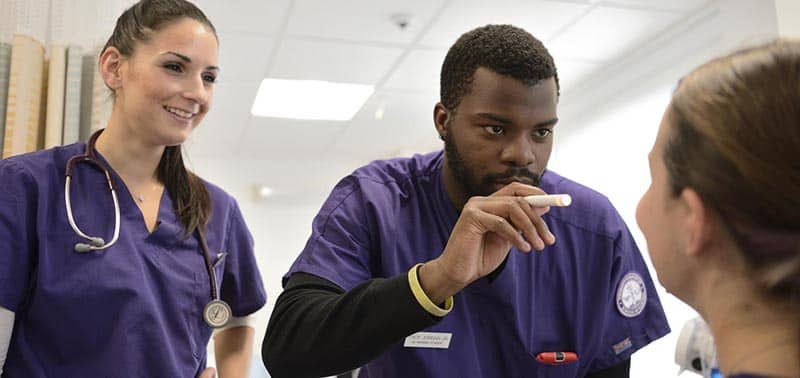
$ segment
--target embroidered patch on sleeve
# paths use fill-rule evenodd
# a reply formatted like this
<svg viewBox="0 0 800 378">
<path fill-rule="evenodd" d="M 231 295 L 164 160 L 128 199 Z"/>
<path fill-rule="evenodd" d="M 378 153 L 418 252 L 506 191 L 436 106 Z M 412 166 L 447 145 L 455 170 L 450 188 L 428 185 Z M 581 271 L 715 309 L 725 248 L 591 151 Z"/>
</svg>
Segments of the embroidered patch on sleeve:
<svg viewBox="0 0 800 378">
<path fill-rule="evenodd" d="M 635 317 L 642 313 L 645 307 L 647 299 L 647 291 L 642 277 L 637 272 L 629 272 L 621 279 L 618 285 L 616 295 L 616 303 L 618 311 L 624 316 L 630 318 Z"/>
</svg>

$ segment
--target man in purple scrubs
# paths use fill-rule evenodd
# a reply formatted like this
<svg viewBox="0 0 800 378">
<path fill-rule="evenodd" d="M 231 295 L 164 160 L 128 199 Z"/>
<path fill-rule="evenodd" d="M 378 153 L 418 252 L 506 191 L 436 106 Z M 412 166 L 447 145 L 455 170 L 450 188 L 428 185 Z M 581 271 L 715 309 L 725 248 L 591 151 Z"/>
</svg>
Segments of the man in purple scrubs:
<svg viewBox="0 0 800 378">
<path fill-rule="evenodd" d="M 642 256 L 621 217 L 603 195 L 546 169 L 557 121 L 558 79 L 552 58 L 542 43 L 524 30 L 508 25 L 488 25 L 463 34 L 449 50 L 441 70 L 441 102 L 434 107 L 434 121 L 445 151 L 371 163 L 339 181 L 314 221 L 311 238 L 283 280 L 285 289 L 277 302 L 261 349 L 265 365 L 274 377 L 328 376 L 359 367 L 361 377 L 628 377 L 631 354 L 670 331 Z M 521 197 L 546 193 L 570 193 L 574 202 L 567 208 L 534 208 Z"/>
</svg>

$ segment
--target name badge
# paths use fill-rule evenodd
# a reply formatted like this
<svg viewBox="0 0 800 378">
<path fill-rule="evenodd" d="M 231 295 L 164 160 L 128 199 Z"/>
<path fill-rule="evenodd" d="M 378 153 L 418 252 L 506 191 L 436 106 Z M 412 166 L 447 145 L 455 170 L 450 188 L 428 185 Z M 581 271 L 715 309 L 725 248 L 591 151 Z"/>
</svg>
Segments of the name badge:
<svg viewBox="0 0 800 378">
<path fill-rule="evenodd" d="M 452 333 L 434 332 L 418 332 L 405 338 L 404 347 L 417 348 L 427 348 L 448 349 L 452 335 Z"/>
</svg>

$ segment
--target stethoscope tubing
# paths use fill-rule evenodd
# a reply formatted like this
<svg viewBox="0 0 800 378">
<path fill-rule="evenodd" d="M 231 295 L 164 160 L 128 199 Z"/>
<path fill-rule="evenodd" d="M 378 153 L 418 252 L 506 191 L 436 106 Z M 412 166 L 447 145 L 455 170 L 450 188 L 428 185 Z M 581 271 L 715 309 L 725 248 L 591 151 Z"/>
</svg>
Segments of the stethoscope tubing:
<svg viewBox="0 0 800 378">
<path fill-rule="evenodd" d="M 76 252 L 81 253 L 109 248 L 118 240 L 121 221 L 120 220 L 120 211 L 118 197 L 108 168 L 100 161 L 96 157 L 94 153 L 94 147 L 97 139 L 102 131 L 102 129 L 94 133 L 88 142 L 84 154 L 72 157 L 67 163 L 65 175 L 65 206 L 69 223 L 75 233 L 87 240 L 90 244 L 82 243 L 77 243 L 74 248 Z M 103 238 L 90 236 L 81 231 L 74 219 L 72 210 L 70 189 L 74 166 L 83 162 L 92 164 L 104 173 L 112 198 L 115 210 L 115 223 L 113 236 L 111 241 L 106 244 Z"/>
<path fill-rule="evenodd" d="M 77 226 L 72 213 L 70 190 L 71 182 L 71 175 L 67 175 L 65 185 L 65 204 L 68 220 L 74 231 L 80 236 L 90 242 L 90 244 L 80 243 L 76 244 L 75 248 L 76 252 L 87 252 L 93 250 L 102 250 L 110 247 L 118 241 L 120 226 L 120 211 L 118 198 L 113 186 L 109 185 L 109 187 L 114 205 L 115 213 L 115 225 L 112 240 L 105 244 L 103 239 L 99 237 L 93 237 L 86 234 Z M 108 172 L 104 173 L 108 176 Z M 110 182 L 110 177 L 107 178 Z"/>
<path fill-rule="evenodd" d="M 97 159 L 94 153 L 95 142 L 104 129 L 101 129 L 94 133 L 88 141 L 84 154 L 74 156 L 68 161 L 65 174 L 66 178 L 65 183 L 65 204 L 67 216 L 70 225 L 76 234 L 90 242 L 89 244 L 83 243 L 77 243 L 74 248 L 75 252 L 82 253 L 98 250 L 104 250 L 110 247 L 118 241 L 121 221 L 120 218 L 120 208 L 118 198 L 109 169 L 104 163 Z M 113 237 L 108 243 L 105 243 L 103 238 L 90 236 L 83 232 L 78 226 L 74 219 L 72 208 L 70 190 L 71 182 L 74 166 L 83 162 L 89 163 L 95 166 L 104 173 L 109 189 L 111 193 L 115 211 L 115 223 Z M 217 277 L 211 261 L 211 256 L 203 232 L 198 228 L 195 232 L 204 256 L 204 261 L 210 281 L 210 289 L 212 300 L 219 300 L 219 294 L 217 290 Z"/>
</svg>

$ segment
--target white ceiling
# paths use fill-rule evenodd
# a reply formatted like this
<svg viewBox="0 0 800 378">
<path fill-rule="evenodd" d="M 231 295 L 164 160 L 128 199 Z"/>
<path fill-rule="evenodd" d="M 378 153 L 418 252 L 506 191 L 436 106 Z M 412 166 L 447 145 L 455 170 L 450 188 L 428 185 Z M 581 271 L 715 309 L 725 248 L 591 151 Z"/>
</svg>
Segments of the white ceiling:
<svg viewBox="0 0 800 378">
<path fill-rule="evenodd" d="M 321 160 L 366 162 L 374 159 L 432 150 L 441 146 L 432 126 L 432 109 L 438 98 L 439 70 L 447 49 L 463 32 L 488 23 L 510 23 L 524 28 L 544 41 L 556 59 L 563 93 L 567 93 L 586 76 L 613 62 L 708 4 L 710 0 L 508 0 L 496 1 L 466 0 L 364 0 L 342 1 L 316 0 L 203 0 L 197 2 L 216 25 L 220 35 L 220 62 L 222 73 L 211 112 L 187 145 L 190 154 L 197 159 L 241 159 L 251 161 Z M 324 80 L 375 85 L 376 91 L 353 120 L 346 122 L 300 121 L 250 116 L 249 111 L 260 81 L 265 77 Z M 401 29 L 393 19 L 400 15 L 408 20 L 408 25 Z"/>
</svg>

